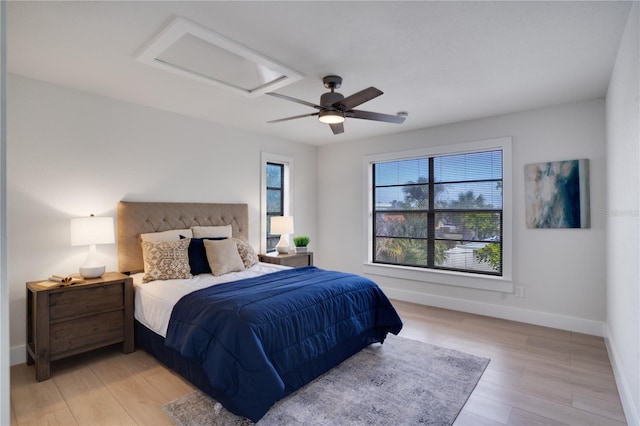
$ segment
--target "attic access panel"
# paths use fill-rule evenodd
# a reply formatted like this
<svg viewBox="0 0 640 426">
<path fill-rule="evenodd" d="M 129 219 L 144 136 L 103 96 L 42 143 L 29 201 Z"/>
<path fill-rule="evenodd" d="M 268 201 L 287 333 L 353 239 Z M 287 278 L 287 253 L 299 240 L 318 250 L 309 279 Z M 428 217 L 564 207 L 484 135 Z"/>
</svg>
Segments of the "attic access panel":
<svg viewBox="0 0 640 426">
<path fill-rule="evenodd" d="M 137 57 L 139 61 L 191 79 L 252 97 L 278 89 L 301 79 L 301 74 L 258 53 L 236 42 L 186 19 L 178 17 L 152 41 Z"/>
</svg>

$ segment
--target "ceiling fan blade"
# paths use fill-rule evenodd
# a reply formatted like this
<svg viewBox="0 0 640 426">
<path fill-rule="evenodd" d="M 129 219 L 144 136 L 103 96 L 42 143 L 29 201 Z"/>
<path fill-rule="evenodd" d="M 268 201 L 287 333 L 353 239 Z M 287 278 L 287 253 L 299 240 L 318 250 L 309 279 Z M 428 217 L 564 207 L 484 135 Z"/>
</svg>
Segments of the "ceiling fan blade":
<svg viewBox="0 0 640 426">
<path fill-rule="evenodd" d="M 317 112 L 314 113 L 312 113 L 294 116 L 289 117 L 285 118 L 268 121 L 267 123 L 274 123 L 291 120 L 301 118 L 312 116 L 316 116 L 320 114 Z"/>
<path fill-rule="evenodd" d="M 362 119 L 378 121 L 393 123 L 401 124 L 405 121 L 406 117 L 402 116 L 385 114 L 373 112 L 358 110 L 351 111 L 345 111 L 345 117 L 355 118 Z"/>
<path fill-rule="evenodd" d="M 275 97 L 301 104 L 314 108 L 319 109 L 324 108 L 320 106 L 309 102 L 284 95 L 273 92 L 268 92 L 265 94 Z"/>
<path fill-rule="evenodd" d="M 347 97 L 341 100 L 342 101 L 335 102 L 332 106 L 341 110 L 346 111 L 350 110 L 359 105 L 377 97 L 384 93 L 378 89 L 374 87 L 370 87 Z"/>
<path fill-rule="evenodd" d="M 336 124 L 330 124 L 331 129 L 334 135 L 344 133 L 344 128 L 343 123 L 338 123 Z"/>
</svg>

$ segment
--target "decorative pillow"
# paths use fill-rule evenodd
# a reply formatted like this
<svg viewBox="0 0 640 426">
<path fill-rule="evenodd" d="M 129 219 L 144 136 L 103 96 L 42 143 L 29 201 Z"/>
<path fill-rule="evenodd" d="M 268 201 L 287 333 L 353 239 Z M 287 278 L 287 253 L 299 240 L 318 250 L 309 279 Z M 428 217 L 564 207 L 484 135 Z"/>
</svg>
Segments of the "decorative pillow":
<svg viewBox="0 0 640 426">
<path fill-rule="evenodd" d="M 221 240 L 226 238 L 192 238 L 188 248 L 188 255 L 191 272 L 192 275 L 197 275 L 205 273 L 212 273 L 211 269 L 209 265 L 204 245 L 204 239 L 213 240 Z M 180 238 L 186 238 L 181 235 Z"/>
<path fill-rule="evenodd" d="M 205 249 L 209 265 L 214 276 L 219 276 L 231 272 L 243 271 L 244 267 L 242 259 L 239 254 L 236 243 L 232 239 L 214 240 L 209 240 L 205 239 L 204 242 Z"/>
<path fill-rule="evenodd" d="M 177 241 L 155 242 L 142 242 L 144 269 L 145 273 L 143 277 L 143 282 L 147 282 L 155 280 L 182 279 L 187 279 L 192 277 L 190 270 L 188 255 L 188 249 L 191 238 L 187 238 Z"/>
<path fill-rule="evenodd" d="M 193 233 L 191 229 L 180 229 L 176 230 L 171 230 L 159 232 L 149 233 L 145 233 L 140 235 L 142 242 L 158 242 L 175 241 L 180 239 L 180 236 L 184 236 L 186 238 L 193 238 Z"/>
<path fill-rule="evenodd" d="M 193 238 L 232 238 L 232 225 L 225 225 L 223 226 L 192 226 L 191 229 L 193 232 Z"/>
<path fill-rule="evenodd" d="M 248 241 L 242 238 L 232 238 L 236 243 L 238 252 L 243 262 L 245 268 L 249 268 L 259 262 L 258 257 L 253 248 Z"/>
</svg>

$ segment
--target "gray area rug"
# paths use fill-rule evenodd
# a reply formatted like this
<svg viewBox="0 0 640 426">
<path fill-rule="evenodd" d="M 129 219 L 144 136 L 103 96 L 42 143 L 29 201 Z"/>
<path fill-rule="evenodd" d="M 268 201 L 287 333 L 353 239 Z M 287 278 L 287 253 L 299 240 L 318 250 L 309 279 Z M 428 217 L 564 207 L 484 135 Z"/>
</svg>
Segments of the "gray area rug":
<svg viewBox="0 0 640 426">
<path fill-rule="evenodd" d="M 488 364 L 490 359 L 475 356 L 425 343 L 390 335 L 384 343 L 372 345 L 274 405 L 257 425 L 425 425 L 451 425 L 466 402 Z M 251 421 L 230 413 L 217 402 L 199 391 L 194 391 L 161 407 L 178 425 L 187 426 L 221 425 L 228 426 L 253 425 Z"/>
</svg>

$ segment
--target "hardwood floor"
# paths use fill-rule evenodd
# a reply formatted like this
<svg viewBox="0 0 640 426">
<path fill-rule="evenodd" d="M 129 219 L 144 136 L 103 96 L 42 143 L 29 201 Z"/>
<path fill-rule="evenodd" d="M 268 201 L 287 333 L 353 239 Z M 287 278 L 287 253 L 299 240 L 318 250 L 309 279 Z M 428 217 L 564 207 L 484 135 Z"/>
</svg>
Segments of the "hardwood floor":
<svg viewBox="0 0 640 426">
<path fill-rule="evenodd" d="M 604 343 L 602 338 L 407 303 L 393 301 L 405 324 L 401 336 L 491 358 L 490 364 L 455 423 L 460 426 L 499 425 L 619 425 L 626 424 Z M 11 425 L 17 425 L 162 425 L 173 423 L 161 410 L 161 405 L 191 391 L 193 387 L 165 368 L 142 350 L 126 355 L 116 346 L 52 363 L 52 379 L 39 383 L 35 382 L 35 369 L 24 364 L 11 367 Z"/>
</svg>

